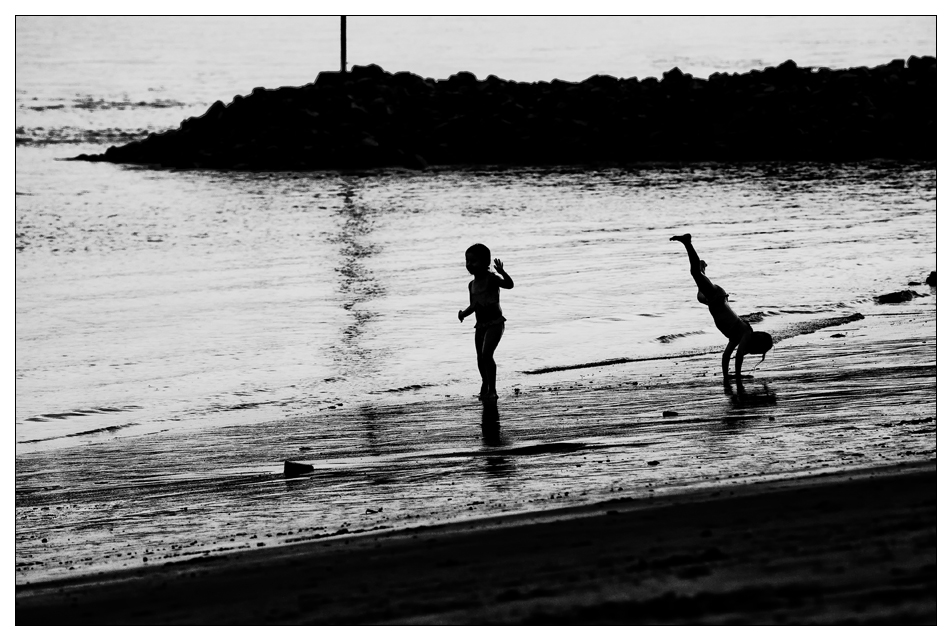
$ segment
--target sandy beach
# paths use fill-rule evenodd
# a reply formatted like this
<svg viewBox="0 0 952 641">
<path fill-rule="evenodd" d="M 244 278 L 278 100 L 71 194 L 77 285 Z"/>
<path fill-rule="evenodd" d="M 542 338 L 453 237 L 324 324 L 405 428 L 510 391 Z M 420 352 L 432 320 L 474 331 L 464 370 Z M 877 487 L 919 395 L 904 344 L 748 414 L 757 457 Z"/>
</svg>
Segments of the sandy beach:
<svg viewBox="0 0 952 641">
<path fill-rule="evenodd" d="M 716 624 L 936 624 L 936 463 L 926 463 L 855 471 L 789 481 L 746 485 L 730 491 L 694 492 L 665 498 L 613 502 L 586 507 L 313 542 L 17 588 L 16 624 Z"/>
<path fill-rule="evenodd" d="M 484 449 L 419 462 L 405 457 L 386 469 L 386 474 L 429 474 L 431 490 L 452 498 L 456 481 L 465 482 L 469 463 L 451 464 L 456 458 L 486 463 L 472 473 L 500 481 L 492 506 L 450 502 L 441 510 L 406 519 L 390 509 L 384 484 L 378 507 L 354 506 L 366 516 L 336 530 L 272 530 L 260 539 L 249 526 L 220 523 L 217 540 L 233 542 L 204 552 L 168 542 L 163 549 L 139 543 L 126 568 L 114 569 L 81 560 L 109 557 L 112 547 L 87 548 L 57 562 L 76 565 L 80 572 L 49 575 L 58 557 L 17 570 L 16 622 L 26 624 L 935 624 L 937 615 L 937 506 L 935 317 L 883 305 L 882 314 L 852 325 L 830 327 L 786 341 L 769 378 L 725 389 L 721 408 L 703 391 L 715 383 L 684 372 L 717 356 L 699 355 L 682 362 L 633 363 L 639 373 L 667 372 L 672 380 L 632 391 L 623 369 L 597 375 L 592 385 L 542 383 L 499 405 L 505 414 L 501 435 L 483 433 Z M 640 412 L 658 417 L 641 421 L 652 440 L 643 446 L 623 439 L 620 449 L 562 440 L 549 426 L 571 406 L 582 420 L 601 421 L 608 437 L 635 429 L 629 418 Z M 380 424 L 447 426 L 471 400 L 417 403 L 373 417 Z M 266 494 L 270 502 L 305 496 L 305 505 L 327 504 L 320 493 L 336 472 L 319 470 L 298 479 L 265 478 L 260 487 L 288 486 Z M 204 514 L 194 509 L 163 518 L 153 510 L 147 523 L 173 534 L 173 518 L 185 519 L 181 536 L 197 536 Z M 246 481 L 192 491 L 192 504 L 206 493 L 217 501 L 260 490 Z M 711 458 L 699 462 L 684 436 L 697 433 Z M 102 471 L 115 453 L 106 448 L 90 463 Z M 247 449 L 263 448 L 261 429 L 249 430 Z M 559 468 L 576 470 L 572 481 L 559 481 Z M 184 459 L 202 459 L 200 440 Z M 547 478 L 544 498 L 529 484 Z M 162 455 L 157 440 L 142 457 Z M 466 424 L 442 438 L 462 439 Z M 541 375 L 569 380 L 572 370 Z M 661 407 L 677 408 L 677 416 L 661 417 Z M 812 440 L 806 459 L 801 452 L 804 437 Z M 651 452 L 666 452 L 660 461 L 647 461 Z"/>
</svg>

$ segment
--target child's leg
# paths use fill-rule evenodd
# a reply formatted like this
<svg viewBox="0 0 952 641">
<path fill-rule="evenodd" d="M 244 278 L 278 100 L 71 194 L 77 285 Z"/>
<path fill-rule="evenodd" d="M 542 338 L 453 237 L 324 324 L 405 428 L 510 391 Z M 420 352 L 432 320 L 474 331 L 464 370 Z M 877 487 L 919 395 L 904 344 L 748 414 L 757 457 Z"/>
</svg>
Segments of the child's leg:
<svg viewBox="0 0 952 641">
<path fill-rule="evenodd" d="M 681 242 L 684 246 L 688 254 L 690 265 L 690 272 L 702 294 L 712 287 L 711 282 L 705 274 L 706 263 L 700 259 L 692 243 L 690 234 L 685 234 L 681 236 L 674 236 L 669 240 Z"/>
<path fill-rule="evenodd" d="M 485 329 L 483 344 L 479 356 L 481 363 L 480 370 L 483 376 L 484 388 L 484 393 L 488 398 L 492 399 L 497 397 L 495 386 L 496 378 L 496 364 L 494 360 L 494 353 L 499 343 L 504 332 L 505 323 L 490 326 Z"/>
<path fill-rule="evenodd" d="M 692 239 L 690 234 L 685 234 L 680 236 L 674 236 L 669 240 L 680 242 L 685 246 L 689 257 L 690 267 L 692 274 L 696 271 L 703 274 L 702 263 L 692 243 Z"/>
<path fill-rule="evenodd" d="M 482 356 L 486 333 L 486 328 L 477 328 L 475 331 L 475 345 L 477 357 L 477 364 L 482 381 L 480 391 L 480 398 L 482 398 L 486 391 L 486 375 L 483 356 Z"/>
</svg>

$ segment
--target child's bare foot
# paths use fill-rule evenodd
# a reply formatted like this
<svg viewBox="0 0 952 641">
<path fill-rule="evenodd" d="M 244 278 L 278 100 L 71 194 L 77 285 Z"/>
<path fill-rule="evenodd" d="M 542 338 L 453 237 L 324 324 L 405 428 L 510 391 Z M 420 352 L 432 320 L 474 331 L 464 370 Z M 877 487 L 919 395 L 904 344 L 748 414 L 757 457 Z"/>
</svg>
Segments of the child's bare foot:
<svg viewBox="0 0 952 641">
<path fill-rule="evenodd" d="M 674 236 L 669 239 L 672 241 L 676 241 L 684 243 L 687 243 L 691 242 L 691 234 L 685 234 L 678 236 Z"/>
</svg>

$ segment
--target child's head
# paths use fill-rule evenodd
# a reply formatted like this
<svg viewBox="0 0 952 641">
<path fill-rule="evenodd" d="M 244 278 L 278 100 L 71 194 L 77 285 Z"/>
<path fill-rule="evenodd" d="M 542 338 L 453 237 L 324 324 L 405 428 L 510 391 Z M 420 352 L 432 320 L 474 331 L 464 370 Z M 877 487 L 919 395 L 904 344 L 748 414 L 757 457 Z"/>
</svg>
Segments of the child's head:
<svg viewBox="0 0 952 641">
<path fill-rule="evenodd" d="M 772 336 L 768 333 L 759 331 L 754 331 L 748 342 L 747 352 L 758 354 L 764 354 L 772 348 L 773 344 Z"/>
<path fill-rule="evenodd" d="M 746 352 L 750 353 L 763 355 L 761 359 L 760 364 L 764 361 L 766 354 L 773 346 L 773 340 L 771 335 L 765 332 L 757 331 L 750 336 L 747 343 Z"/>
<path fill-rule="evenodd" d="M 467 270 L 472 274 L 482 271 L 488 270 L 491 262 L 491 254 L 489 248 L 482 244 L 477 243 L 468 248 L 465 253 L 466 263 Z"/>
</svg>

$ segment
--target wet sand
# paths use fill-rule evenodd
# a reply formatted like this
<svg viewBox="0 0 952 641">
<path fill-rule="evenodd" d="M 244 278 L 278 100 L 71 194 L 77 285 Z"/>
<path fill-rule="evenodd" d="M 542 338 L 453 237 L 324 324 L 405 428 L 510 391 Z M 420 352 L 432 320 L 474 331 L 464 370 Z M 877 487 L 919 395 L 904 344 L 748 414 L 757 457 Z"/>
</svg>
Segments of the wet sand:
<svg viewBox="0 0 952 641">
<path fill-rule="evenodd" d="M 502 436 L 483 433 L 483 445 L 464 445 L 475 426 L 459 419 L 472 400 L 425 401 L 373 414 L 378 458 L 388 459 L 380 469 L 351 463 L 337 486 L 332 467 L 294 480 L 279 474 L 184 480 L 181 497 L 166 484 L 125 486 L 63 497 L 18 486 L 16 624 L 470 623 L 475 624 L 936 623 L 937 409 L 936 316 L 893 307 L 848 329 L 832 328 L 785 341 L 766 381 L 724 389 L 694 369 L 716 365 L 717 355 L 699 355 L 677 362 L 637 363 L 637 381 L 624 368 L 575 382 L 562 372 L 529 376 L 540 381 L 499 402 L 505 417 Z M 262 438 L 281 441 L 313 443 L 313 422 L 303 422 L 279 432 L 258 427 L 237 430 L 229 461 L 246 449 L 251 461 L 278 449 Z M 160 438 L 142 443 L 128 469 L 171 466 L 173 453 L 190 465 L 222 449 L 194 437 L 187 457 Z M 104 524 L 68 521 L 58 530 L 30 529 L 27 517 L 57 511 L 65 520 L 108 498 L 127 511 Z M 364 492 L 339 528 L 294 528 L 289 507 L 300 505 L 299 521 L 313 524 L 331 506 L 341 485 Z M 58 461 L 61 466 L 105 475 L 122 445 L 118 442 L 82 451 L 83 461 Z M 360 413 L 334 413 L 342 444 L 369 419 Z M 18 473 L 41 481 L 50 456 L 18 458 Z M 54 533 L 63 552 L 40 563 L 26 555 L 42 550 Z M 102 568 L 121 542 L 127 569 Z M 271 507 L 255 526 L 246 515 L 254 505 Z M 138 537 L 136 527 L 165 540 L 162 548 Z M 415 492 L 435 494 L 404 515 Z M 203 550 L 177 544 L 194 537 L 208 544 Z M 91 531 L 82 549 L 66 537 Z"/>
<path fill-rule="evenodd" d="M 312 542 L 16 588 L 16 624 L 32 624 L 657 624 L 935 624 L 937 619 L 936 512 L 937 465 L 933 462 L 875 468 L 650 499 L 602 503 L 597 505 Z"/>
</svg>

